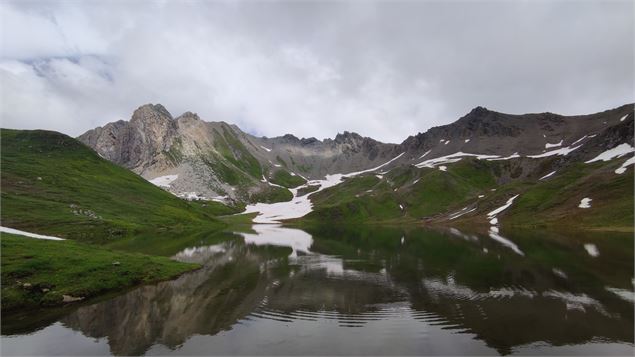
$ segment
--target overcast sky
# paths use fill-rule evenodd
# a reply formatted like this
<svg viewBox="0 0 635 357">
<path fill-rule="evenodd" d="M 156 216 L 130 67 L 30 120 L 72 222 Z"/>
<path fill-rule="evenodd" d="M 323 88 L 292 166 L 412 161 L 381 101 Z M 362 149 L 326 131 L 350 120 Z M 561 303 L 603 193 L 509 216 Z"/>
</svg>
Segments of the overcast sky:
<svg viewBox="0 0 635 357">
<path fill-rule="evenodd" d="M 74 136 L 111 121 L 129 119 L 133 110 L 144 103 L 162 103 L 175 117 L 188 110 L 198 113 L 204 121 L 228 121 L 255 135 L 275 136 L 290 133 L 303 137 L 326 138 L 346 130 L 394 143 L 431 127 L 453 122 L 477 105 L 509 113 L 552 111 L 563 114 L 580 114 L 604 110 L 634 101 L 633 1 L 619 1 L 451 1 L 313 2 L 125 1 L 1 2 L 0 104 L 2 127 L 52 129 Z"/>
</svg>

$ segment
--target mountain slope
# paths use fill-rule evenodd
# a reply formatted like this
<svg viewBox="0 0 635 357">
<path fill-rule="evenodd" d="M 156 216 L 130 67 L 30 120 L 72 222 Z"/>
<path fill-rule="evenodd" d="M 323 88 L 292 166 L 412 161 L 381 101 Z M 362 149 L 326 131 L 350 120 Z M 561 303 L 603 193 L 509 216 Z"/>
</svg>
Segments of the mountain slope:
<svg viewBox="0 0 635 357">
<path fill-rule="evenodd" d="M 145 105 L 136 110 L 129 122 L 117 122 L 89 131 L 79 138 L 105 157 L 150 179 L 171 179 L 161 186 L 182 197 L 205 197 L 250 204 L 246 212 L 259 212 L 262 217 L 257 222 L 271 222 L 300 217 L 310 212 L 306 220 L 443 222 L 451 216 L 453 222 L 468 221 L 473 218 L 482 224 L 496 217 L 484 219 L 484 208 L 505 203 L 509 199 L 502 192 L 522 194 L 518 202 L 521 208 L 532 195 L 559 195 L 561 199 L 548 208 L 545 202 L 530 207 L 541 210 L 538 214 L 518 213 L 515 224 L 544 224 L 563 219 L 573 200 L 581 194 L 599 187 L 614 194 L 602 204 L 598 204 L 586 226 L 623 229 L 632 213 L 628 206 L 633 191 L 628 184 L 632 171 L 625 165 L 626 178 L 614 179 L 608 168 L 622 165 L 633 151 L 633 104 L 589 115 L 565 116 L 549 113 L 511 115 L 477 107 L 454 123 L 434 128 L 410 137 L 400 144 L 385 144 L 347 131 L 333 139 L 297 138 L 292 135 L 270 138 L 252 136 L 225 122 L 206 122 L 189 112 L 174 119 L 161 105 Z M 600 164 L 582 164 L 604 152 L 626 150 L 620 155 Z M 565 187 L 551 188 L 546 182 L 552 179 L 559 183 L 560 175 L 570 177 Z M 598 213 L 601 209 L 620 208 L 625 214 Z M 607 181 L 603 184 L 587 184 L 592 180 Z M 487 196 L 478 206 L 474 199 Z"/>
<path fill-rule="evenodd" d="M 195 114 L 188 112 L 175 118 L 161 105 L 146 104 L 134 112 L 130 121 L 117 121 L 84 133 L 78 139 L 109 160 L 133 171 L 150 180 L 167 176 L 175 178 L 164 186 L 175 194 L 185 197 L 201 197 L 243 202 L 273 202 L 290 199 L 291 195 L 285 188 L 292 188 L 304 183 L 307 179 L 318 178 L 333 172 L 346 172 L 373 167 L 395 155 L 398 145 L 381 143 L 352 133 L 339 134 L 334 140 L 299 139 L 291 135 L 273 138 L 259 138 L 245 133 L 235 126 L 222 122 L 205 122 Z"/>
<path fill-rule="evenodd" d="M 60 133 L 38 130 L 31 131 L 1 129 L 2 186 L 1 214 L 2 225 L 34 232 L 73 238 L 103 238 L 134 231 L 158 229 L 172 229 L 194 225 L 202 225 L 219 228 L 223 225 L 215 219 L 214 215 L 232 213 L 232 210 L 216 202 L 201 203 L 184 201 L 153 185 L 137 175 L 98 156 L 95 152 L 78 141 Z"/>
<path fill-rule="evenodd" d="M 634 176 L 632 168 L 621 174 L 614 172 L 628 159 L 623 157 L 606 162 L 592 163 L 575 163 L 541 181 L 537 174 L 500 185 L 496 182 L 508 175 L 507 162 L 479 160 L 472 158 L 448 165 L 445 171 L 432 168 L 401 167 L 379 177 L 372 174 L 347 179 L 342 184 L 328 188 L 311 196 L 314 206 L 313 211 L 300 220 L 306 223 L 321 221 L 349 223 L 373 222 L 382 223 L 422 223 L 497 227 L 501 224 L 519 226 L 551 226 L 632 231 L 634 196 Z M 504 205 L 512 197 L 518 195 L 509 208 L 496 215 L 497 221 L 493 225 L 489 213 Z M 582 198 L 592 198 L 590 208 L 579 208 Z M 555 159 L 542 159 L 544 166 Z"/>
</svg>

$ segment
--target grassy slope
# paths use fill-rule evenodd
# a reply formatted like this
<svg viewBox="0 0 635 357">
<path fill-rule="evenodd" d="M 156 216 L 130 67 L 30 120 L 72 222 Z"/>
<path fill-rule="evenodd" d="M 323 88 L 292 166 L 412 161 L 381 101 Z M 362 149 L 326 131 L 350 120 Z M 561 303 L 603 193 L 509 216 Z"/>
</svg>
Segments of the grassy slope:
<svg viewBox="0 0 635 357">
<path fill-rule="evenodd" d="M 238 194 L 251 202 L 259 202 L 272 203 L 292 200 L 293 194 L 285 188 L 269 186 L 256 191 L 251 191 L 250 188 L 259 183 L 264 174 L 263 169 L 257 160 L 241 142 L 230 128 L 223 126 L 221 131 L 214 129 L 214 151 L 209 152 L 207 156 L 202 157 L 203 161 L 225 182 L 238 188 Z M 283 182 L 293 183 L 295 180 L 287 180 Z M 280 184 L 286 187 L 296 187 L 286 185 Z"/>
<path fill-rule="evenodd" d="M 275 171 L 269 181 L 275 184 L 289 188 L 293 188 L 297 187 L 306 183 L 306 180 L 299 176 L 295 175 L 291 175 L 288 171 L 279 169 Z"/>
<path fill-rule="evenodd" d="M 2 310 L 30 307 L 58 305 L 62 303 L 63 295 L 88 298 L 104 292 L 121 289 L 141 283 L 147 283 L 172 278 L 199 266 L 179 262 L 163 257 L 156 257 L 140 254 L 119 252 L 71 241 L 53 241 L 34 239 L 11 234 L 1 234 L 2 298 Z M 25 282 L 31 286 L 24 287 Z"/>
<path fill-rule="evenodd" d="M 539 182 L 525 187 L 515 204 L 510 208 L 505 217 L 505 222 L 511 225 L 554 225 L 575 226 L 591 229 L 610 228 L 614 230 L 633 230 L 634 179 L 633 170 L 621 175 L 614 174 L 615 163 L 607 163 L 585 164 L 581 163 L 573 165 L 549 180 Z M 580 200 L 586 197 L 592 198 L 591 209 L 579 209 Z"/>
<path fill-rule="evenodd" d="M 604 229 L 626 231 L 633 231 L 633 170 L 629 169 L 624 175 L 617 175 L 613 172 L 625 159 L 589 164 L 580 163 L 569 166 L 549 179 L 542 181 L 528 180 L 516 181 L 500 186 L 496 184 L 497 174 L 505 163 L 465 159 L 448 166 L 447 173 L 437 169 L 396 168 L 381 179 L 371 175 L 352 178 L 337 186 L 322 191 L 311 196 L 315 210 L 300 221 L 307 223 L 323 220 L 351 223 L 368 221 L 390 223 L 418 222 L 423 219 L 434 222 L 447 222 L 447 215 L 468 206 L 477 207 L 476 211 L 451 222 L 459 224 L 487 225 L 486 213 L 503 205 L 508 198 L 516 194 L 521 194 L 511 207 L 499 216 L 504 225 L 527 226 L 561 226 L 591 229 Z M 591 209 L 582 209 L 577 207 L 583 197 L 593 198 Z M 479 200 L 478 195 L 486 196 Z M 404 206 L 403 212 L 398 205 Z"/>
<path fill-rule="evenodd" d="M 357 222 L 368 220 L 406 222 L 446 212 L 450 208 L 459 206 L 469 199 L 474 198 L 483 191 L 495 186 L 495 180 L 488 163 L 466 160 L 449 167 L 447 172 L 434 169 L 419 169 L 412 167 L 394 169 L 380 179 L 374 175 L 368 175 L 352 178 L 339 185 L 311 195 L 316 209 L 304 219 L 311 221 L 324 219 Z"/>
<path fill-rule="evenodd" d="M 3 225 L 24 230 L 75 238 L 87 236 L 102 237 L 147 229 L 173 228 L 182 226 L 203 225 L 212 228 L 219 228 L 223 225 L 212 216 L 224 210 L 215 205 L 203 205 L 186 202 L 151 184 L 139 176 L 100 157 L 93 151 L 76 140 L 60 133 L 39 130 L 31 131 L 21 131 L 2 129 L 2 187 L 1 217 Z"/>
</svg>

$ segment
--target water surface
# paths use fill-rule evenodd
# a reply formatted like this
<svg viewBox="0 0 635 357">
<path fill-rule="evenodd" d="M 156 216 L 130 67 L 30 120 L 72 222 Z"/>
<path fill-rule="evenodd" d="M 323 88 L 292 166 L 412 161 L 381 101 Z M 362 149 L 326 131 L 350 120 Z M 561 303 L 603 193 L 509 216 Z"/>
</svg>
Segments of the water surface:
<svg viewBox="0 0 635 357">
<path fill-rule="evenodd" d="M 117 243 L 119 248 L 170 255 L 179 260 L 204 264 L 203 268 L 172 281 L 143 286 L 118 295 L 58 310 L 2 317 L 2 355 L 64 355 L 208 355 L 212 354 L 281 355 L 479 355 L 506 354 L 631 355 L 633 351 L 633 240 L 631 234 L 560 234 L 541 232 L 502 232 L 498 234 L 475 234 L 452 229 L 433 231 L 416 228 L 342 227 L 316 227 L 305 231 L 270 225 L 256 225 L 242 232 L 205 233 L 179 238 L 163 238 L 141 237 L 135 240 Z"/>
</svg>

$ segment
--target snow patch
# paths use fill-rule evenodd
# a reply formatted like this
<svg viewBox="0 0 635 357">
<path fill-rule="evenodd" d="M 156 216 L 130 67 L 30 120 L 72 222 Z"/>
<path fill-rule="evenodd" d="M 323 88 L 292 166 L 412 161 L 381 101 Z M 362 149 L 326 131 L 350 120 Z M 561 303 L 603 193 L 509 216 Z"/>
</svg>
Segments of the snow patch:
<svg viewBox="0 0 635 357">
<path fill-rule="evenodd" d="M 635 151 L 635 148 L 627 143 L 623 143 L 611 149 L 605 151 L 594 158 L 585 162 L 586 163 L 590 163 L 598 161 L 609 161 L 614 158 L 618 158 Z"/>
<path fill-rule="evenodd" d="M 556 155 L 565 156 L 569 154 L 571 152 L 582 146 L 580 145 L 581 146 L 571 147 L 566 147 L 559 149 L 546 152 L 542 154 L 536 155 L 530 155 L 527 157 L 532 158 L 540 158 L 552 156 Z"/>
<path fill-rule="evenodd" d="M 615 294 L 621 298 L 631 303 L 635 303 L 635 292 L 629 290 L 616 288 L 609 287 L 605 287 L 606 290 Z"/>
<path fill-rule="evenodd" d="M 545 148 L 547 149 L 555 147 L 560 147 L 562 145 L 563 141 L 562 139 L 560 142 L 552 144 L 551 143 L 547 143 L 545 144 Z"/>
<path fill-rule="evenodd" d="M 592 257 L 596 257 L 600 254 L 598 249 L 596 245 L 594 244 L 588 243 L 583 245 L 588 254 Z"/>
<path fill-rule="evenodd" d="M 513 202 L 519 195 L 516 195 L 507 200 L 507 201 L 504 205 L 492 211 L 486 215 L 490 218 L 493 218 L 498 214 L 505 210 L 511 206 Z"/>
<path fill-rule="evenodd" d="M 568 278 L 567 274 L 563 271 L 557 268 L 552 268 L 552 272 L 556 275 L 562 278 L 566 279 Z"/>
<path fill-rule="evenodd" d="M 206 197 L 195 192 L 182 192 L 177 194 L 178 195 L 176 196 L 189 201 L 202 200 L 209 200 Z"/>
<path fill-rule="evenodd" d="M 635 164 L 635 157 L 631 157 L 631 158 L 627 160 L 617 169 L 615 171 L 616 174 L 622 174 L 627 171 L 628 166 Z"/>
<path fill-rule="evenodd" d="M 476 206 L 471 209 L 468 208 L 470 207 L 466 207 L 450 215 L 449 220 L 453 220 L 464 215 L 474 211 L 476 210 Z"/>
<path fill-rule="evenodd" d="M 261 145 L 260 147 L 268 152 L 270 152 L 273 150 L 268 148 L 267 148 Z"/>
<path fill-rule="evenodd" d="M 459 161 L 464 157 L 475 157 L 480 160 L 485 159 L 498 158 L 498 155 L 491 155 L 475 154 L 460 152 L 456 152 L 456 153 L 427 160 L 426 160 L 415 165 L 416 167 L 421 168 L 425 167 L 432 168 L 438 165 L 445 164 L 453 163 Z"/>
<path fill-rule="evenodd" d="M 424 157 L 430 153 L 432 151 L 430 150 L 427 151 L 422 155 L 418 158 L 420 159 Z"/>
<path fill-rule="evenodd" d="M 515 153 L 509 156 L 505 157 L 496 158 L 492 158 L 486 159 L 489 161 L 509 160 L 511 159 L 518 158 L 521 156 L 517 153 L 519 152 L 515 152 Z"/>
<path fill-rule="evenodd" d="M 0 226 L 0 232 L 13 234 L 20 235 L 32 238 L 48 240 L 65 240 L 65 239 L 57 237 L 44 235 L 37 234 L 23 231 L 11 228 Z"/>
<path fill-rule="evenodd" d="M 443 171 L 447 171 L 447 166 L 442 166 L 444 165 L 440 166 L 439 167 L 438 166 L 439 170 Z"/>
<path fill-rule="evenodd" d="M 573 146 L 580 142 L 586 138 L 587 138 L 587 135 L 586 135 L 582 137 L 571 144 L 570 146 Z"/>
<path fill-rule="evenodd" d="M 621 122 L 625 120 L 627 118 L 628 114 L 624 115 L 623 117 L 621 117 L 619 121 Z"/>
<path fill-rule="evenodd" d="M 468 143 L 471 139 L 466 139 L 465 138 L 464 143 Z"/>
<path fill-rule="evenodd" d="M 553 171 L 549 173 L 539 179 L 540 180 L 546 179 L 546 178 L 550 177 L 556 173 L 556 171 Z"/>
<path fill-rule="evenodd" d="M 587 197 L 588 198 L 583 198 L 580 202 L 579 206 L 577 207 L 582 208 L 589 208 L 591 207 L 591 203 L 592 199 Z"/>
<path fill-rule="evenodd" d="M 160 187 L 169 188 L 171 183 L 177 179 L 178 179 L 178 175 L 167 175 L 163 176 L 157 177 L 148 181 L 155 185 Z"/>
</svg>

